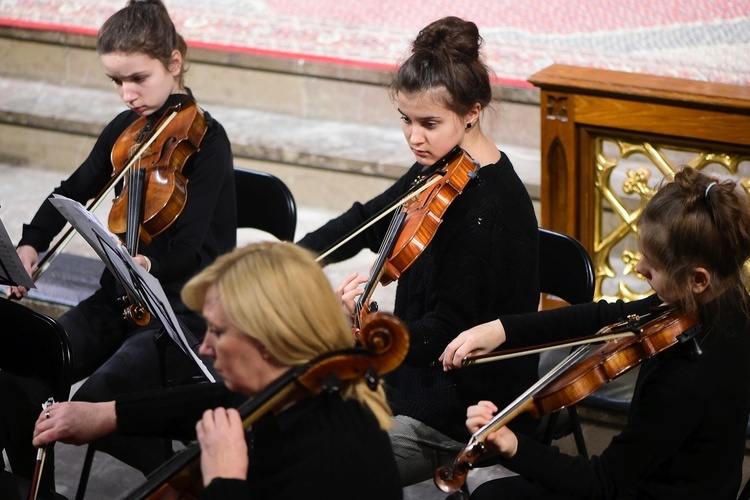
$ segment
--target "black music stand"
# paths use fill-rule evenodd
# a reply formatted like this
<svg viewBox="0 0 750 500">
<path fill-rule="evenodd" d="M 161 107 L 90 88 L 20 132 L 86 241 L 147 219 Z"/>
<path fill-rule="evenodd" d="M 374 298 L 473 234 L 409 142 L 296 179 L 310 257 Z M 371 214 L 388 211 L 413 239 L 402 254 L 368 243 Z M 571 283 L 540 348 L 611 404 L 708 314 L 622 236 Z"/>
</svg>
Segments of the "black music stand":
<svg viewBox="0 0 750 500">
<path fill-rule="evenodd" d="M 80 203 L 60 195 L 54 195 L 49 200 L 89 244 L 99 256 L 104 264 L 121 284 L 126 292 L 160 321 L 165 332 L 186 355 L 192 358 L 209 382 L 216 382 L 215 376 L 200 357 L 194 352 L 158 280 L 136 263 L 116 237 L 103 228 L 99 220 L 84 208 Z"/>
</svg>

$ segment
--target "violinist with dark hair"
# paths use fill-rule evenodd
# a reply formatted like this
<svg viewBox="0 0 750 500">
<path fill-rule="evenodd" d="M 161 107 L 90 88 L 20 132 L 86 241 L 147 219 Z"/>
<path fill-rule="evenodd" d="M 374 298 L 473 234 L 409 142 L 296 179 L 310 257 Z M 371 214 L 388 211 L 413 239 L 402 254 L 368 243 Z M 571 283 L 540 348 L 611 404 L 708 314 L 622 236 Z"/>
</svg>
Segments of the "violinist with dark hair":
<svg viewBox="0 0 750 500">
<path fill-rule="evenodd" d="M 750 306 L 743 267 L 750 257 L 750 207 L 746 193 L 738 191 L 735 181 L 723 181 L 685 166 L 672 181 L 661 187 L 645 207 L 637 223 L 639 244 L 642 254 L 635 270 L 647 280 L 656 293 L 648 298 L 627 303 L 603 301 L 525 315 L 505 316 L 465 331 L 449 344 L 441 358 L 446 371 L 461 367 L 463 357 L 486 354 L 502 344 L 505 349 L 537 343 L 591 334 L 632 314 L 645 315 L 663 303 L 682 315 L 695 315 L 700 326 L 696 347 L 690 342 L 676 344 L 641 363 L 626 425 L 601 454 L 590 459 L 569 456 L 504 428 L 486 430 L 488 448 L 499 453 L 503 465 L 521 475 L 483 483 L 471 494 L 471 499 L 626 498 L 735 499 L 740 488 L 747 425 L 750 412 Z M 491 421 L 499 406 L 489 401 L 481 401 L 467 410 L 467 427 L 474 433 Z"/>
<path fill-rule="evenodd" d="M 453 458 L 468 436 L 464 424 L 465 407 L 479 398 L 508 402 L 536 379 L 538 358 L 532 356 L 473 371 L 444 373 L 432 365 L 446 346 L 460 331 L 503 314 L 536 311 L 539 299 L 537 256 L 538 225 L 531 199 L 510 160 L 483 131 L 482 118 L 493 100 L 489 71 L 479 50 L 483 41 L 474 22 L 448 16 L 424 27 L 412 44 L 412 53 L 394 73 L 391 90 L 402 124 L 404 136 L 417 162 L 385 192 L 364 203 L 355 203 L 348 211 L 302 238 L 298 243 L 322 254 L 385 209 L 396 204 L 424 177 L 434 178 L 430 168 L 440 164 L 458 146 L 469 158 L 464 188 L 445 211 L 431 240 L 408 268 L 399 269 L 394 314 L 406 323 L 413 341 L 405 363 L 386 377 L 388 398 L 395 415 L 391 437 L 404 486 L 431 478 L 436 467 Z M 377 252 L 388 235 L 389 216 L 362 231 L 325 257 L 324 262 L 338 262 L 351 258 L 365 248 Z M 353 273 L 339 288 L 342 299 L 352 314 L 366 278 Z M 520 430 L 530 431 L 533 427 L 532 419 L 513 423 Z"/>
<path fill-rule="evenodd" d="M 205 330 L 203 320 L 183 304 L 179 296 L 181 288 L 188 279 L 236 244 L 236 210 L 232 152 L 225 130 L 219 122 L 197 107 L 189 89 L 184 84 L 187 47 L 160 0 L 129 1 L 128 5 L 111 16 L 99 31 L 96 45 L 104 71 L 128 109 L 117 115 L 103 130 L 85 161 L 52 192 L 84 203 L 102 192 L 121 165 L 114 165 L 111 159 L 118 155 L 129 161 L 132 152 L 138 151 L 131 170 L 143 168 L 166 151 L 155 151 L 156 144 L 168 142 L 157 136 L 157 125 L 174 118 L 161 133 L 168 137 L 186 109 L 194 109 L 196 118 L 190 122 L 201 128 L 194 135 L 189 156 L 180 163 L 181 170 L 173 176 L 182 180 L 186 198 L 175 219 L 147 241 L 144 237 L 133 259 L 159 280 L 177 316 L 189 331 L 199 335 Z M 123 288 L 106 269 L 98 290 L 62 316 L 59 320 L 71 339 L 74 381 L 89 377 L 72 399 L 103 402 L 123 393 L 160 387 L 159 363 L 154 334 L 160 326 L 156 320 L 142 326 L 123 319 Z M 39 253 L 45 252 L 66 221 L 47 199 L 24 229 L 17 251 L 28 273 L 32 276 L 40 262 Z M 17 417 L 27 406 L 24 429 L 14 431 L 0 430 L 0 448 L 10 435 L 28 445 L 8 453 L 15 473 L 28 476 L 33 469 L 36 452 L 31 446 L 31 433 L 40 405 L 48 396 L 42 387 L 39 395 L 30 398 L 27 404 L 4 404 L 2 412 L 12 410 Z M 99 448 L 146 472 L 165 460 L 163 445 L 155 440 L 139 447 L 130 439 L 126 446 L 116 450 L 101 442 Z M 197 373 L 196 364 L 174 345 L 167 346 L 168 378 L 175 381 L 184 380 Z M 158 186 L 149 183 L 148 178 L 141 194 L 145 206 Z M 28 294 L 25 288 L 11 287 L 8 294 L 18 299 Z M 126 132 L 134 137 L 130 145 L 122 142 Z M 141 130 L 130 130 L 131 125 L 143 123 Z"/>
</svg>

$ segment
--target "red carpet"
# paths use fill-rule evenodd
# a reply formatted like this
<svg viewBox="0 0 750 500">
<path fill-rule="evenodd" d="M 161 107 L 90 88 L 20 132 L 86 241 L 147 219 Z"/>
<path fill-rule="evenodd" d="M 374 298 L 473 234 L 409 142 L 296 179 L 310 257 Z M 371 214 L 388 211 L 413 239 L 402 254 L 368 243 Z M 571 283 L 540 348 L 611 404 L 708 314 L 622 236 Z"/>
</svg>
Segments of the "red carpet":
<svg viewBox="0 0 750 500">
<path fill-rule="evenodd" d="M 421 0 L 166 0 L 166 6 L 190 45 L 374 68 L 391 68 L 408 53 L 409 43 L 421 27 L 444 15 L 455 15 L 475 21 L 486 41 L 485 54 L 499 81 L 506 84 L 528 86 L 525 80 L 533 73 L 553 63 L 560 63 L 745 85 L 750 85 L 750 0 Z M 125 5 L 125 0 L 1 0 L 0 5 L 0 25 L 94 33 L 110 14 Z"/>
</svg>

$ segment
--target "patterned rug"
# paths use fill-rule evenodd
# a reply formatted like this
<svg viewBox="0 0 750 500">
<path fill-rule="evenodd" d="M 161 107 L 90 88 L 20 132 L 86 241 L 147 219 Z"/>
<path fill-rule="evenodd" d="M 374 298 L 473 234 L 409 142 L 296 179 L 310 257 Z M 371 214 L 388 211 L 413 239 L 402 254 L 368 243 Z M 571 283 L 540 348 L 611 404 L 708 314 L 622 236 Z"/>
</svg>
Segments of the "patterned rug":
<svg viewBox="0 0 750 500">
<path fill-rule="evenodd" d="M 410 42 L 424 25 L 445 15 L 456 15 L 476 22 L 485 40 L 484 53 L 499 83 L 529 87 L 526 78 L 553 63 L 560 63 L 750 86 L 750 0 L 409 0 L 165 0 L 166 4 L 180 31 L 192 46 L 371 68 L 392 69 L 408 52 Z M 93 34 L 107 17 L 126 4 L 124 0 L 0 0 L 0 25 Z"/>
</svg>

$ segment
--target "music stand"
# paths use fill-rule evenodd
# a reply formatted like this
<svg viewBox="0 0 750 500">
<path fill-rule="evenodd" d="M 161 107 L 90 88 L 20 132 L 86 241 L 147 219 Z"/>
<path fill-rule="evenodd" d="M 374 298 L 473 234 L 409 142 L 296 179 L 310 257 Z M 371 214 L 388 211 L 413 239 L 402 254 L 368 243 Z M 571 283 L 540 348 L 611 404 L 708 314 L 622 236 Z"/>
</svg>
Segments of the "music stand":
<svg viewBox="0 0 750 500">
<path fill-rule="evenodd" d="M 26 271 L 15 249 L 15 247 L 11 241 L 6 229 L 0 219 L 0 285 L 17 286 L 22 286 L 28 289 L 36 288 L 35 283 Z"/>
<path fill-rule="evenodd" d="M 196 363 L 206 378 L 211 382 L 215 382 L 214 376 L 199 356 L 193 351 L 167 298 L 159 281 L 138 264 L 133 259 L 116 237 L 104 228 L 99 221 L 79 203 L 63 196 L 55 194 L 49 200 L 97 253 L 105 265 L 121 284 L 129 296 L 133 297 L 160 321 L 165 331 L 178 347 Z"/>
</svg>

